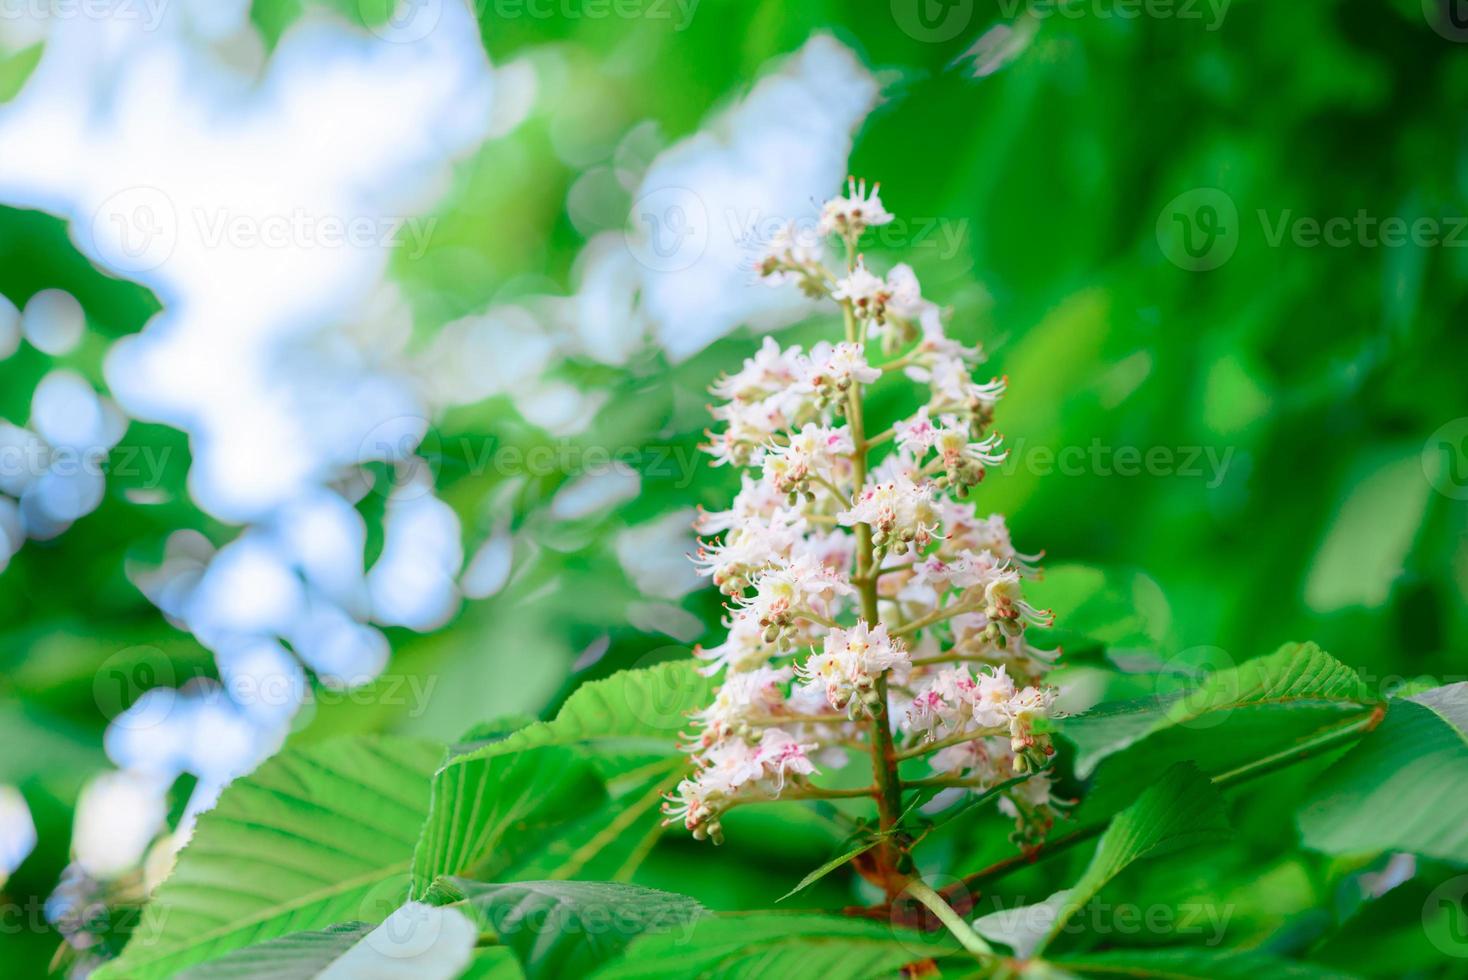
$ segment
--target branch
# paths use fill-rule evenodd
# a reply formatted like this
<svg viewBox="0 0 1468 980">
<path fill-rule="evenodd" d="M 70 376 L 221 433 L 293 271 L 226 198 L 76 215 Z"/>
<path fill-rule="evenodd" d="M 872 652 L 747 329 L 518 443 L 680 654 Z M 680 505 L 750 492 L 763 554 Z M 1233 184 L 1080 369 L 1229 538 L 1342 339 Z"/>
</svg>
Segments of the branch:
<svg viewBox="0 0 1468 980">
<path fill-rule="evenodd" d="M 869 450 L 890 440 L 895 437 L 895 428 L 890 428 L 877 435 L 865 440 L 864 444 L 864 448 Z"/>
<path fill-rule="evenodd" d="M 849 497 L 835 485 L 825 478 L 816 474 L 812 474 L 810 479 L 830 492 L 837 501 L 842 504 L 844 508 L 850 509 L 851 505 L 851 501 Z"/>
<path fill-rule="evenodd" d="M 861 798 L 874 796 L 878 791 L 876 786 L 869 786 L 856 789 L 825 789 L 817 787 L 810 787 L 787 789 L 779 795 L 778 800 L 813 800 Z"/>
<path fill-rule="evenodd" d="M 983 603 L 970 602 L 956 604 L 934 612 L 911 622 L 893 631 L 892 636 L 900 636 L 909 635 L 929 626 L 935 625 L 967 612 L 976 611 L 983 608 Z"/>
<path fill-rule="evenodd" d="M 901 761 L 920 757 L 951 746 L 960 744 L 980 738 L 1008 735 L 1010 730 L 1006 727 L 995 727 L 974 731 L 962 732 L 942 739 L 933 741 L 898 753 L 897 758 Z"/>
<path fill-rule="evenodd" d="M 767 716 L 758 718 L 746 719 L 745 723 L 753 727 L 776 727 L 787 724 L 842 724 L 850 720 L 845 714 L 813 715 L 797 715 L 783 716 Z"/>
<path fill-rule="evenodd" d="M 830 789 L 811 786 L 789 786 L 776 795 L 739 798 L 730 801 L 724 809 L 728 810 L 738 806 L 777 803 L 792 801 L 816 801 L 870 798 L 877 796 L 879 792 L 877 786 L 870 786 L 857 789 Z"/>
<path fill-rule="evenodd" d="M 877 676 L 874 687 L 875 703 L 871 710 L 871 752 L 880 830 L 887 834 L 898 826 L 902 809 L 902 795 L 889 716 L 887 676 L 883 673 Z M 858 584 L 862 616 L 869 626 L 875 627 L 881 622 L 876 581 L 872 574 L 875 559 L 870 525 L 857 523 L 855 529 Z M 853 384 L 847 391 L 847 418 L 853 442 L 858 449 L 853 458 L 853 495 L 859 495 L 866 484 L 869 461 L 864 427 L 861 384 Z M 879 875 L 889 902 L 896 898 L 903 853 L 891 840 L 883 840 L 876 852 Z M 853 307 L 849 302 L 842 302 L 847 340 L 859 344 L 864 340 L 864 328 L 859 328 Z M 847 270 L 854 270 L 856 263 L 854 243 L 847 241 Z"/>
<path fill-rule="evenodd" d="M 790 615 L 796 619 L 805 619 L 825 627 L 834 629 L 841 628 L 840 624 L 829 618 L 821 615 L 807 608 L 802 607 L 791 611 Z"/>
<path fill-rule="evenodd" d="M 910 661 L 911 666 L 916 667 L 968 662 L 989 663 L 991 659 L 978 655 L 967 655 L 951 653 L 933 657 L 915 659 Z"/>
</svg>

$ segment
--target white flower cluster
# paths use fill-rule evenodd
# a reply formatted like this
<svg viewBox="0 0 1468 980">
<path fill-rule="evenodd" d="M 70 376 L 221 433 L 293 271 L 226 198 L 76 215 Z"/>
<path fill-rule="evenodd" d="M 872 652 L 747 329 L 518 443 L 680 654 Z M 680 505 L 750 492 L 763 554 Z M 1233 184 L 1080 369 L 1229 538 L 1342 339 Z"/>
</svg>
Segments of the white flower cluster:
<svg viewBox="0 0 1468 980">
<path fill-rule="evenodd" d="M 766 338 L 756 354 L 713 386 L 719 429 L 708 434 L 713 463 L 747 469 L 730 510 L 700 513 L 695 529 L 706 537 L 696 563 L 730 599 L 724 643 L 695 652 L 707 674 L 723 678 L 713 704 L 697 715 L 688 747 L 695 769 L 663 807 L 669 822 L 680 821 L 697 837 L 720 840 L 722 812 L 746 801 L 835 795 L 810 782 L 817 763 L 841 766 L 850 750 L 870 752 L 878 772 L 870 794 L 879 801 L 893 785 L 899 801 L 906 782 L 978 793 L 1004 784 L 1000 803 L 1030 839 L 1046 831 L 1053 817 L 1044 766 L 1053 750 L 1040 722 L 1053 708 L 1056 692 L 1042 683 L 1053 655 L 1026 642 L 1027 626 L 1049 624 L 1049 615 L 1024 602 L 1023 580 L 1037 575 L 1037 557 L 1016 552 L 1002 516 L 981 516 L 965 497 L 1006 455 L 989 427 L 1006 381 L 975 382 L 972 371 L 984 356 L 945 335 L 942 310 L 924 298 L 913 270 L 901 264 L 882 278 L 857 253 L 863 230 L 892 220 L 875 188 L 852 180 L 845 195 L 826 203 L 818 229 L 845 242 L 845 274 L 830 272 L 822 249 L 782 234 L 757 268 L 768 282 L 792 285 L 836 302 L 846 318 L 847 337 L 804 350 Z M 878 433 L 868 431 L 862 400 L 867 387 L 905 378 L 927 389 L 916 412 Z M 880 336 L 886 362 L 872 363 L 870 340 Z"/>
</svg>

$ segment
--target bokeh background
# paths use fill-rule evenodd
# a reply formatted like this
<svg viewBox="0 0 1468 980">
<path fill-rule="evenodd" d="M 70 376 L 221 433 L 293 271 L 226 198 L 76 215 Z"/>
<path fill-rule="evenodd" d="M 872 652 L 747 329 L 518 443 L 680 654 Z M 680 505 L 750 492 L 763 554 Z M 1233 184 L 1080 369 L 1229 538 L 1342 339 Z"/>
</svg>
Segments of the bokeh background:
<svg viewBox="0 0 1468 980">
<path fill-rule="evenodd" d="M 781 221 L 809 222 L 848 172 L 878 180 L 898 221 L 870 241 L 872 264 L 909 261 L 965 341 L 981 341 L 1012 384 L 999 416 L 1014 455 L 982 490 L 1026 550 L 1046 549 L 1064 626 L 1109 639 L 1109 660 L 1074 659 L 1071 705 L 1130 690 L 1126 670 L 1169 663 L 1184 677 L 1309 638 L 1388 690 L 1423 676 L 1444 684 L 1468 676 L 1468 334 L 1460 325 L 1468 292 L 1468 30 L 1449 2 L 836 2 L 832 0 L 416 0 L 110 0 L 79 4 L 0 0 L 0 875 L 6 904 L 0 955 L 16 976 L 40 975 L 53 959 L 75 973 L 125 939 L 130 914 L 199 810 L 280 745 L 375 730 L 453 738 L 485 720 L 544 715 L 583 680 L 673 657 L 717 636 L 720 606 L 687 566 L 692 508 L 724 503 L 735 479 L 698 458 L 709 382 L 749 353 L 759 331 L 806 343 L 831 329 L 795 298 L 752 283 L 752 256 Z M 1424 937 L 1412 866 L 1354 867 L 1299 851 L 1267 801 L 1296 790 L 1294 777 L 1270 780 L 1239 802 L 1242 837 L 1207 870 L 1150 884 L 1229 907 L 1229 944 L 1270 944 L 1387 976 L 1460 967 Z M 821 816 L 753 810 L 719 853 L 678 838 L 658 841 L 637 880 L 690 893 L 719 908 L 765 907 L 829 853 L 841 832 Z M 1009 847 L 998 819 L 993 839 L 943 843 L 953 867 L 969 870 Z M 799 900 L 826 909 L 861 900 L 860 886 L 837 874 Z M 1042 878 L 1018 875 L 1010 894 L 1046 895 Z M 1362 895 L 1399 886 L 1362 916 Z"/>
</svg>

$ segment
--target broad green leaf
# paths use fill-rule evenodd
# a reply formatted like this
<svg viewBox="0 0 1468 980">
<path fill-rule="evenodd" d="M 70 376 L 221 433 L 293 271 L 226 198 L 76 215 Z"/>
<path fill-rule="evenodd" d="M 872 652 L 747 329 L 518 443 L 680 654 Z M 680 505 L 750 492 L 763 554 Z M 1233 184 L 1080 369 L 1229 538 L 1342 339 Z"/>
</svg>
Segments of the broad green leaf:
<svg viewBox="0 0 1468 980">
<path fill-rule="evenodd" d="M 706 703 L 713 686 L 689 660 L 629 671 L 582 686 L 567 701 L 553 721 L 536 723 L 452 757 L 434 779 L 433 804 L 414 863 L 414 895 L 421 896 L 442 875 L 468 874 L 477 877 L 499 877 L 518 861 L 550 877 L 571 877 L 610 844 L 623 853 L 613 876 L 636 860 L 643 844 L 658 832 L 655 811 L 660 788 L 643 784 L 639 795 L 622 794 L 610 805 L 594 765 L 604 752 L 630 754 L 641 760 L 652 757 L 660 781 L 673 777 L 667 766 L 681 766 L 677 732 L 686 725 L 688 713 Z M 619 763 L 614 773 L 630 778 L 636 790 L 637 776 Z M 532 843 L 545 853 L 535 858 L 525 845 Z"/>
<path fill-rule="evenodd" d="M 1097 707 L 1086 714 L 1062 721 L 1058 729 L 1077 746 L 1077 773 L 1083 777 L 1094 775 L 1092 787 L 1077 817 L 1083 822 L 1101 821 L 1126 806 L 1149 784 L 1152 774 L 1174 763 L 1188 760 L 1214 778 L 1232 773 L 1301 744 L 1358 728 L 1378 707 L 1357 674 L 1311 644 L 1291 644 L 1268 656 L 1182 684 L 1176 678 L 1158 677 L 1159 696 Z"/>
<path fill-rule="evenodd" d="M 476 950 L 469 966 L 460 976 L 459 980 L 524 980 L 525 975 L 518 958 L 510 948 L 502 946 L 492 946 Z"/>
<path fill-rule="evenodd" d="M 664 794 L 673 789 L 686 767 L 684 760 L 677 758 L 659 763 L 649 771 L 629 780 L 629 785 L 614 798 L 607 799 L 584 815 L 555 830 L 553 836 L 540 838 L 533 849 L 494 876 L 501 880 L 581 879 L 623 881 L 630 878 L 664 830 L 660 807 Z"/>
<path fill-rule="evenodd" d="M 1282 980 L 1350 980 L 1350 975 L 1319 965 L 1281 959 L 1262 953 L 1222 949 L 1177 948 L 1149 950 L 1121 950 L 1061 957 L 1049 961 L 1075 975 L 1085 977 L 1105 977 L 1116 976 L 1150 978 L 1162 980 L 1260 980 L 1278 978 Z"/>
<path fill-rule="evenodd" d="M 477 724 L 448 747 L 450 758 L 470 752 L 485 745 L 508 737 L 528 727 L 539 723 L 539 719 L 530 715 L 516 714 L 493 719 Z"/>
<path fill-rule="evenodd" d="M 570 696 L 553 721 L 536 723 L 510 735 L 476 747 L 450 760 L 450 766 L 545 746 L 594 746 L 599 749 L 632 750 L 657 755 L 677 754 L 676 745 L 689 713 L 708 704 L 715 684 L 700 674 L 693 660 L 666 662 L 649 668 L 620 672 L 609 678 L 584 684 Z"/>
<path fill-rule="evenodd" d="M 176 975 L 176 980 L 312 980 L 375 928 L 371 924 L 359 922 L 337 924 L 323 930 L 294 933 L 233 951 L 217 959 L 189 968 Z"/>
<path fill-rule="evenodd" d="M 324 930 L 292 934 L 234 951 L 218 959 L 191 968 L 178 975 L 177 980 L 351 980 L 365 976 L 380 980 L 457 980 L 469 966 L 478 934 L 474 924 L 458 911 L 411 903 L 393 912 L 382 924 L 374 927 L 365 923 L 346 923 Z"/>
<path fill-rule="evenodd" d="M 171 975 L 184 968 L 269 939 L 349 921 L 379 922 L 406 897 L 412 851 L 428 809 L 429 779 L 443 749 L 434 743 L 394 737 L 357 737 L 286 750 L 225 790 L 215 809 L 202 815 L 172 874 L 158 889 L 121 957 L 95 974 L 101 980 L 143 980 Z"/>
<path fill-rule="evenodd" d="M 479 933 L 473 921 L 459 910 L 439 908 L 418 903 L 409 903 L 394 912 L 382 923 L 321 974 L 321 980 L 454 980 L 469 967 Z"/>
<path fill-rule="evenodd" d="M 1275 653 L 1208 676 L 1191 689 L 1166 691 L 1155 697 L 1099 707 L 1065 722 L 1060 729 L 1078 748 L 1076 767 L 1078 775 L 1088 777 L 1104 759 L 1160 733 L 1177 734 L 1177 730 L 1207 732 L 1229 720 L 1230 715 L 1256 709 L 1304 715 L 1315 709 L 1335 718 L 1367 709 L 1372 700 L 1364 682 L 1350 669 L 1312 644 L 1287 644 Z"/>
<path fill-rule="evenodd" d="M 1100 839 L 1091 862 L 1076 884 L 1039 904 L 995 913 L 975 921 L 974 926 L 982 935 L 1011 946 L 1020 957 L 1028 958 L 1058 937 L 1068 921 L 1096 897 L 1104 886 L 1134 862 L 1224 837 L 1229 829 L 1222 799 L 1210 780 L 1189 763 L 1170 767 L 1137 800 L 1114 818 Z"/>
<path fill-rule="evenodd" d="M 946 934 L 923 934 L 880 921 L 803 913 L 759 913 L 719 915 L 698 920 L 689 931 L 647 935 L 631 943 L 622 957 L 592 974 L 598 980 L 695 976 L 734 980 L 773 977 L 810 977 L 822 980 L 853 980 L 893 976 L 906 965 L 953 952 L 956 947 Z"/>
<path fill-rule="evenodd" d="M 1457 863 L 1468 863 L 1468 821 L 1465 817 L 1465 803 L 1468 799 L 1468 682 L 1427 690 L 1408 698 L 1391 700 L 1382 723 L 1319 777 L 1298 817 L 1306 846 L 1334 854 L 1354 854 L 1390 850 L 1406 851 Z"/>
<path fill-rule="evenodd" d="M 450 877 L 439 882 L 431 893 L 434 900 L 465 911 L 518 955 L 527 977 L 581 977 L 620 953 L 634 938 L 644 935 L 668 935 L 685 938 L 694 921 L 706 914 L 703 906 L 691 898 L 662 891 L 609 882 L 548 881 L 495 884 Z"/>
<path fill-rule="evenodd" d="M 529 849 L 542 845 L 553 831 L 606 800 L 606 789 L 586 759 L 574 749 L 546 745 L 533 750 L 493 756 L 466 757 L 452 762 L 434 775 L 430 808 L 412 861 L 414 897 L 422 897 L 439 876 L 464 874 L 492 878 Z"/>
</svg>

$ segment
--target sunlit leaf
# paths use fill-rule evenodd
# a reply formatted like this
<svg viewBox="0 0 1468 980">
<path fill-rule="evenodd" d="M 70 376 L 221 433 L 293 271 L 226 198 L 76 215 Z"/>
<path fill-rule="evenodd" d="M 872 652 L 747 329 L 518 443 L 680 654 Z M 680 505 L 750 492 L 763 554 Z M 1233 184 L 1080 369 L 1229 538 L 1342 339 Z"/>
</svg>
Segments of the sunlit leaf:
<svg viewBox="0 0 1468 980">
<path fill-rule="evenodd" d="M 1085 977 L 1134 977 L 1164 980 L 1259 980 L 1266 977 L 1287 980 L 1350 980 L 1350 975 L 1323 966 L 1277 958 L 1263 953 L 1223 949 L 1178 948 L 1147 950 L 1120 950 L 1059 957 L 1050 961 L 1075 975 Z"/>
<path fill-rule="evenodd" d="M 954 951 L 954 944 L 943 934 L 921 934 L 883 921 L 810 914 L 751 913 L 723 915 L 698 920 L 689 930 L 645 936 L 633 942 L 622 957 L 592 974 L 599 980 L 680 976 L 715 976 L 732 980 L 793 976 L 817 977 L 821 980 L 852 980 L 894 975 L 905 965 Z"/>
<path fill-rule="evenodd" d="M 601 749 L 629 749 L 667 755 L 677 754 L 678 733 L 687 726 L 689 712 L 706 705 L 715 684 L 698 673 L 694 660 L 668 662 L 648 668 L 620 672 L 608 678 L 583 685 L 567 700 L 553 721 L 532 724 L 512 734 L 470 749 L 450 760 L 449 766 L 544 746 L 589 746 Z"/>
<path fill-rule="evenodd" d="M 1220 795 L 1208 778 L 1192 766 L 1179 763 L 1158 776 L 1151 787 L 1113 820 L 1099 841 L 1087 869 L 1073 886 L 1057 893 L 1038 905 L 1001 911 L 977 920 L 973 925 L 983 936 L 1011 946 L 1019 956 L 1028 958 L 1057 938 L 1070 920 L 1100 893 L 1104 886 L 1134 862 L 1221 838 L 1230 830 Z"/>
<path fill-rule="evenodd" d="M 475 756 L 457 760 L 433 775 L 432 802 L 412 862 L 414 897 L 421 897 L 439 876 L 468 874 L 491 877 L 518 856 L 545 843 L 551 830 L 566 824 L 607 799 L 605 787 L 585 758 L 572 749 L 548 745 L 534 750 L 493 756 Z"/>
<path fill-rule="evenodd" d="M 1312 644 L 1290 644 L 1271 655 L 1208 674 L 1200 680 L 1159 675 L 1158 684 L 1165 692 L 1152 697 L 1103 705 L 1060 724 L 1060 732 L 1077 746 L 1076 772 L 1083 777 L 1094 776 L 1093 785 L 1079 814 L 1084 822 L 1103 819 L 1125 806 L 1148 785 L 1152 773 L 1175 762 L 1191 761 L 1210 776 L 1222 777 L 1296 746 L 1336 733 L 1356 730 L 1379 706 L 1357 674 Z"/>
<path fill-rule="evenodd" d="M 196 966 L 178 975 L 178 980 L 352 980 L 366 976 L 378 980 L 456 980 L 469 966 L 478 934 L 474 925 L 458 910 L 436 908 L 415 903 L 394 911 L 381 925 L 373 927 L 364 923 L 349 923 L 318 931 L 293 934 L 234 951 L 221 958 Z"/>
<path fill-rule="evenodd" d="M 220 958 L 185 970 L 177 975 L 177 980 L 312 980 L 376 927 L 366 923 L 354 922 L 341 924 L 322 930 L 295 933 L 233 951 Z"/>
<path fill-rule="evenodd" d="M 684 896 L 630 885 L 604 882 L 560 881 L 532 881 L 498 884 L 452 878 L 439 881 L 432 893 L 433 900 L 463 910 L 518 955 L 528 978 L 586 976 L 598 965 L 614 957 L 634 939 L 644 935 L 686 936 L 692 923 L 706 913 L 701 904 Z"/>
<path fill-rule="evenodd" d="M 1382 724 L 1320 776 L 1299 815 L 1300 827 L 1308 847 L 1337 854 L 1355 854 L 1389 850 L 1405 851 L 1468 865 L 1468 820 L 1464 817 L 1468 796 L 1468 682 L 1431 689 L 1408 698 L 1391 700 Z"/>
<path fill-rule="evenodd" d="M 393 737 L 361 737 L 331 741 L 286 751 L 225 790 L 217 806 L 200 817 L 192 839 L 179 855 L 177 867 L 153 897 L 122 956 L 98 972 L 97 977 L 136 980 L 169 976 L 183 968 L 265 940 L 350 921 L 378 922 L 406 898 L 412 852 L 428 809 L 429 779 L 443 749 L 434 743 Z"/>
</svg>

